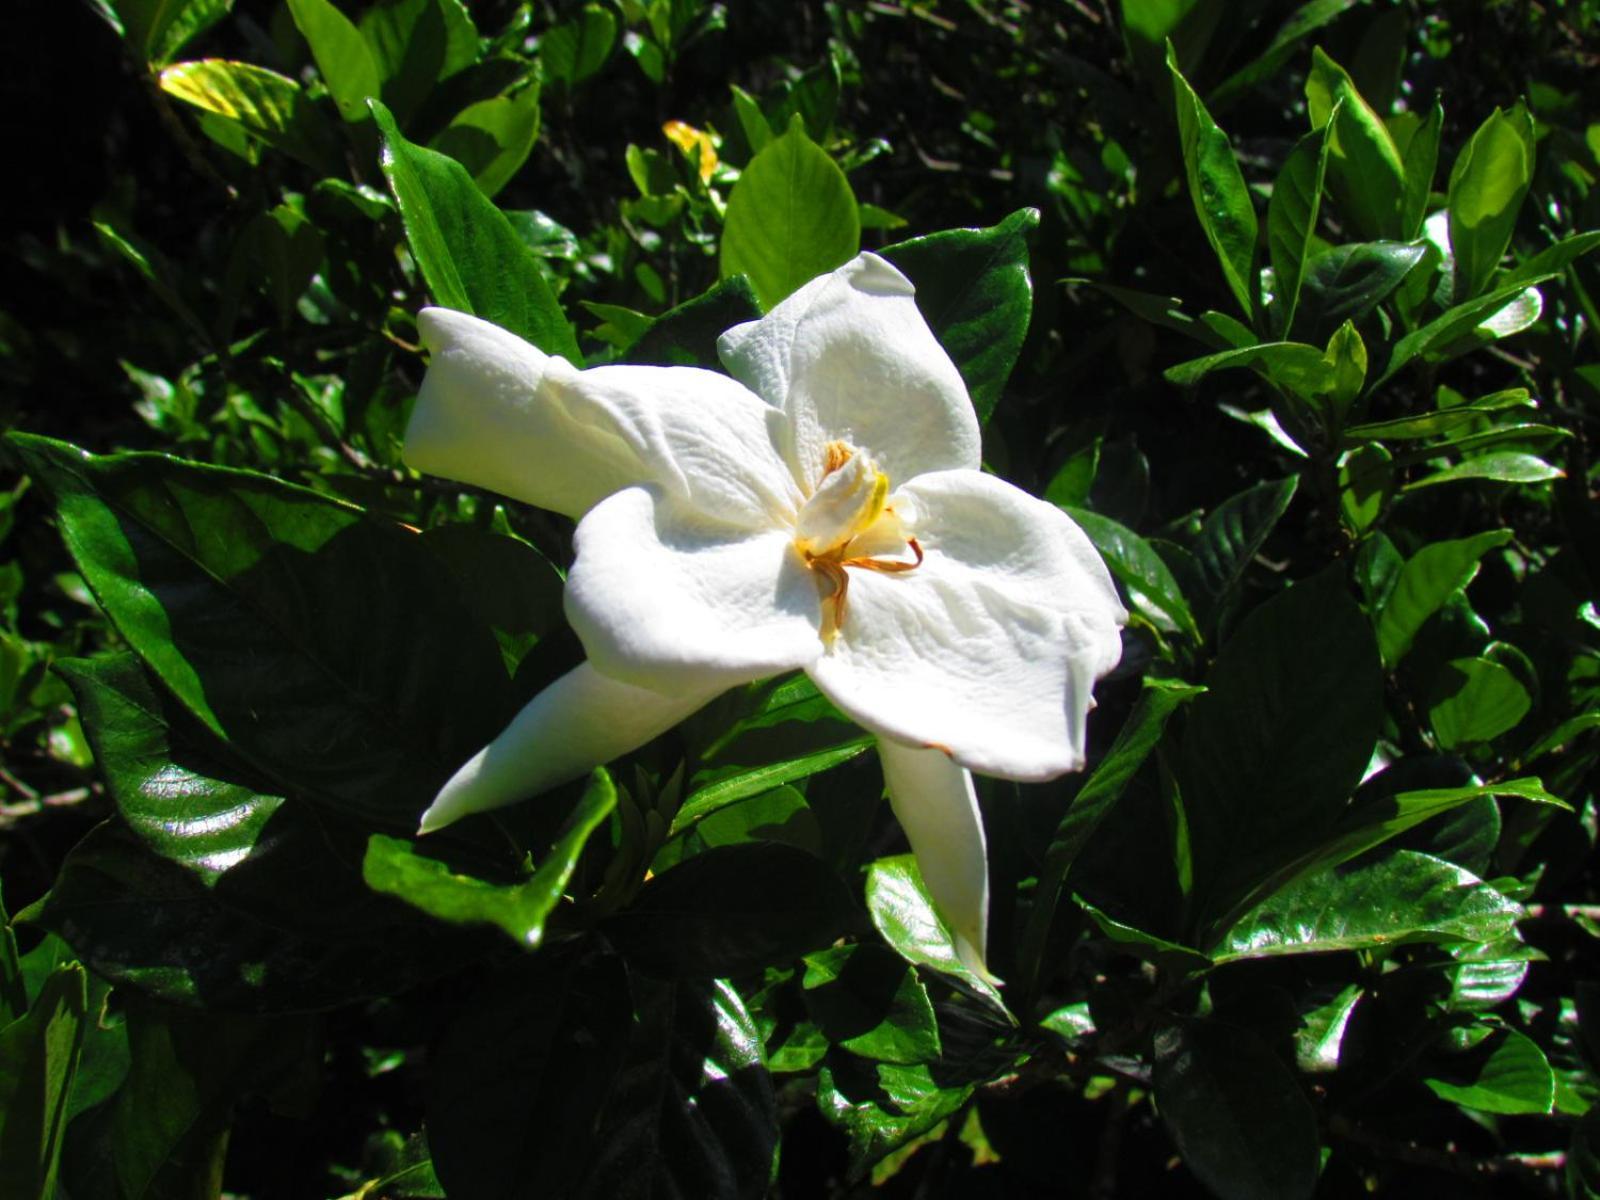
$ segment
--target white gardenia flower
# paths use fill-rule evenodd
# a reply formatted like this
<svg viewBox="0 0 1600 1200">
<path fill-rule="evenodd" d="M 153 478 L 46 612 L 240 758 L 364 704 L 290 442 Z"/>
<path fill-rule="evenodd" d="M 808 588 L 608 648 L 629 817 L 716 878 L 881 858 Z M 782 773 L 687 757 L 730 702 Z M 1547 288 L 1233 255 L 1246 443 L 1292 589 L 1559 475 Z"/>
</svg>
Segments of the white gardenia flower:
<svg viewBox="0 0 1600 1200">
<path fill-rule="evenodd" d="M 980 470 L 980 428 L 962 379 L 915 306 L 913 285 L 884 259 L 868 253 L 807 284 L 761 319 L 726 331 L 717 348 L 732 377 L 692 367 L 603 366 L 580 371 L 484 320 L 446 309 L 424 309 L 418 323 L 431 359 L 405 439 L 409 465 L 579 518 L 564 607 L 589 659 L 536 697 L 496 739 L 457 771 L 422 818 L 421 831 L 527 798 L 636 748 L 733 686 L 800 667 L 839 709 L 877 735 L 888 793 L 931 893 L 967 966 L 983 975 L 988 896 L 985 842 L 970 771 L 1033 782 L 1082 768 L 1092 683 L 1118 662 L 1124 612 L 1106 568 L 1084 533 L 1059 510 Z"/>
</svg>

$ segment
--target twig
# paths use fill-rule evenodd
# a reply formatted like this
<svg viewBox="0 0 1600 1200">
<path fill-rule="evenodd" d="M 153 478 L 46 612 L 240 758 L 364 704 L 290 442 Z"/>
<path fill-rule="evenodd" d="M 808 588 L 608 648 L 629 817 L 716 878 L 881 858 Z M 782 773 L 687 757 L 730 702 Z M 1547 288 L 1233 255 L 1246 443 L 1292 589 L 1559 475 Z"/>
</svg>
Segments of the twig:
<svg viewBox="0 0 1600 1200">
<path fill-rule="evenodd" d="M 17 778 L 4 768 L 0 766 L 0 780 L 20 794 L 27 800 L 32 801 L 38 800 L 40 793 Z"/>
<path fill-rule="evenodd" d="M 1120 1078 L 1108 1099 L 1109 1107 L 1101 1133 L 1093 1172 L 1088 1189 L 1089 1200 L 1112 1200 L 1117 1194 L 1117 1181 L 1121 1147 L 1126 1120 L 1132 1108 L 1127 1086 Z"/>
<path fill-rule="evenodd" d="M 1525 906 L 1523 910 L 1524 919 L 1532 920 L 1551 919 L 1584 920 L 1600 921 L 1600 904 L 1578 904 L 1556 905 L 1533 904 Z"/>
<path fill-rule="evenodd" d="M 1385 1159 L 1473 1178 L 1517 1176 L 1529 1176 L 1564 1169 L 1567 1154 L 1563 1151 L 1522 1154 L 1517 1153 L 1477 1157 L 1447 1148 L 1441 1149 L 1385 1137 L 1369 1132 L 1345 1117 L 1336 1115 L 1328 1120 L 1328 1131 L 1340 1139 L 1362 1147 Z"/>
</svg>

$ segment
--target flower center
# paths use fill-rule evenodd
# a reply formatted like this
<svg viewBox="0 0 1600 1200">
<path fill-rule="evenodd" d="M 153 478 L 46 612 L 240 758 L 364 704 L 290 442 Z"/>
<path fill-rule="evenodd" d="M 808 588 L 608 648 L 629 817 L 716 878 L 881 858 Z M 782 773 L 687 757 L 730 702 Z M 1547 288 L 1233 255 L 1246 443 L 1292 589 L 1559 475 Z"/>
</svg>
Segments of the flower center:
<svg viewBox="0 0 1600 1200">
<path fill-rule="evenodd" d="M 823 640 L 831 645 L 844 621 L 848 582 L 847 567 L 890 573 L 908 572 L 923 563 L 923 552 L 916 539 L 905 534 L 892 506 L 888 504 L 889 480 L 872 459 L 844 441 L 831 441 L 824 449 L 824 479 L 801 510 L 796 523 L 794 543 L 809 567 L 832 586 L 825 600 Z M 915 556 L 913 561 L 878 556 L 882 553 L 901 553 L 907 549 Z"/>
</svg>

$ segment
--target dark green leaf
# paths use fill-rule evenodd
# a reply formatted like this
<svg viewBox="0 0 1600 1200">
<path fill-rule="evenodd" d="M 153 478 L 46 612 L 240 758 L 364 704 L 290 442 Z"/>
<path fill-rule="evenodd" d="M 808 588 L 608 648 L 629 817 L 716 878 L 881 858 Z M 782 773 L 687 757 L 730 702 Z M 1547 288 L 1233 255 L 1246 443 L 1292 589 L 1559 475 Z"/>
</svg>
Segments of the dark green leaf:
<svg viewBox="0 0 1600 1200">
<path fill-rule="evenodd" d="M 859 219 L 857 201 L 844 174 L 829 156 L 808 137 L 798 115 L 785 134 L 769 143 L 747 166 L 729 196 L 721 247 L 721 276 L 747 275 L 762 306 L 769 309 L 809 280 L 834 269 L 854 257 L 859 247 Z"/>
<path fill-rule="evenodd" d="M 597 1151 L 578 1194 L 586 1200 L 653 1200 L 658 1197 L 704 1197 L 708 1200 L 758 1200 L 767 1195 L 778 1145 L 778 1111 L 759 1032 L 736 991 L 724 980 L 643 987 L 627 1058 L 596 1139 Z"/>
<path fill-rule="evenodd" d="M 1524 283 L 1552 277 L 1562 271 L 1575 260 L 1600 246 L 1600 229 L 1571 235 L 1539 252 L 1514 269 L 1507 272 L 1503 279 L 1505 284 Z"/>
<path fill-rule="evenodd" d="M 678 833 L 722 807 L 836 766 L 862 753 L 873 744 L 873 737 L 843 717 L 804 674 L 782 680 L 754 685 L 733 700 L 749 704 L 702 752 L 686 789 L 689 793 L 672 821 L 672 833 Z"/>
<path fill-rule="evenodd" d="M 588 839 L 613 810 L 618 796 L 608 774 L 602 768 L 596 769 L 580 801 L 563 826 L 551 850 L 530 878 L 514 884 L 501 884 L 454 872 L 448 862 L 427 856 L 416 843 L 375 834 L 368 843 L 363 876 L 373 889 L 399 898 L 434 917 L 457 924 L 488 924 L 498 927 L 526 950 L 541 945 L 547 920 L 560 903 Z"/>
<path fill-rule="evenodd" d="M 372 110 L 384 138 L 382 166 L 405 223 L 408 241 L 436 303 L 487 319 L 522 337 L 547 353 L 559 355 L 580 368 L 583 364 L 573 333 L 537 260 L 502 213 L 479 190 L 463 166 L 449 157 L 410 143 L 400 135 L 386 109 L 375 103 Z"/>
<path fill-rule="evenodd" d="M 1269 342 L 1219 352 L 1186 361 L 1166 369 L 1163 373 L 1168 381 L 1183 387 L 1191 387 L 1215 370 L 1251 367 L 1280 387 L 1300 397 L 1309 398 L 1325 394 L 1332 385 L 1332 374 L 1320 347 L 1298 342 Z"/>
<path fill-rule="evenodd" d="M 1377 636 L 1384 666 L 1392 668 L 1402 660 L 1426 621 L 1453 596 L 1463 591 L 1477 574 L 1481 558 L 1491 550 L 1508 542 L 1512 536 L 1511 530 L 1491 530 L 1467 538 L 1435 542 L 1423 547 L 1405 563 L 1391 592 L 1377 619 Z"/>
<path fill-rule="evenodd" d="M 351 122 L 365 121 L 368 117 L 367 100 L 379 98 L 381 83 L 378 66 L 366 41 L 357 27 L 328 0 L 287 0 L 294 22 L 309 45 L 318 68 L 344 119 Z"/>
<path fill-rule="evenodd" d="M 313 1024 L 303 1017 L 257 1017 L 179 1012 L 144 1002 L 130 1006 L 128 1032 L 131 1057 L 127 1081 L 114 1103 L 110 1128 L 111 1154 L 122 1195 L 133 1200 L 183 1194 L 203 1195 L 217 1152 L 225 1146 L 232 1105 L 251 1092 L 264 1092 L 293 1081 L 296 1073 L 320 1069 L 320 1048 Z"/>
<path fill-rule="evenodd" d="M 987 422 L 1001 396 L 1027 332 L 1032 308 L 1032 285 L 1029 274 L 1029 240 L 1040 219 L 1037 209 L 1021 209 L 990 228 L 947 230 L 885 248 L 881 254 L 909 277 L 916 288 L 917 306 L 960 371 L 981 422 Z"/>
<path fill-rule="evenodd" d="M 1205 1185 L 1224 1200 L 1308 1200 L 1317 1187 L 1319 1148 L 1315 1114 L 1288 1070 L 1256 1036 L 1244 1030 L 1213 1021 L 1182 1020 L 1157 1031 L 1155 1038 L 1154 1086 L 1156 1102 L 1186 1164 Z"/>
<path fill-rule="evenodd" d="M 1297 490 L 1298 477 L 1290 476 L 1283 479 L 1256 484 L 1221 503 L 1208 515 L 1192 547 L 1214 611 L 1224 605 L 1246 569 L 1286 511 Z"/>
<path fill-rule="evenodd" d="M 476 27 L 461 0 L 383 0 L 362 13 L 358 25 L 382 80 L 382 98 L 403 125 L 429 96 L 437 82 L 449 78 L 476 62 L 480 54 Z"/>
<path fill-rule="evenodd" d="M 469 1200 L 512 1200 L 535 1195 L 570 1195 L 588 1156 L 596 1150 L 596 1129 L 624 1063 L 632 1014 L 627 973 L 615 955 L 593 954 L 573 962 L 546 953 L 501 974 L 468 1001 L 445 1032 L 429 1077 L 427 1130 L 433 1166 L 448 1195 Z"/>
<path fill-rule="evenodd" d="M 1193 949 L 1116 919 L 1081 897 L 1073 897 L 1099 929 L 1102 935 L 1124 953 L 1154 964 L 1179 977 L 1191 972 L 1208 970 L 1211 965 L 1209 957 Z"/>
<path fill-rule="evenodd" d="M 1549 1061 L 1536 1043 L 1523 1034 L 1507 1029 L 1496 1029 L 1479 1044 L 1443 1063 L 1422 1081 L 1438 1097 L 1476 1111 L 1513 1115 L 1549 1113 L 1553 1105 L 1556 1084 Z"/>
<path fill-rule="evenodd" d="M 1319 841 L 1332 828 L 1370 759 L 1382 712 L 1382 674 L 1368 619 L 1346 593 L 1341 572 L 1335 569 L 1293 587 L 1254 610 L 1224 646 L 1207 680 L 1208 691 L 1191 704 L 1181 752 L 1183 797 L 1193 847 L 1196 901 L 1202 915 L 1217 917 L 1256 882 Z"/>
<path fill-rule="evenodd" d="M 1365 533 L 1375 525 L 1394 494 L 1395 488 L 1393 457 L 1382 444 L 1372 444 L 1359 447 L 1348 455 L 1340 465 L 1338 478 L 1341 511 L 1348 526 L 1358 534 Z"/>
<path fill-rule="evenodd" d="M 1189 190 L 1199 221 L 1242 312 L 1249 318 L 1255 313 L 1257 285 L 1255 264 L 1258 223 L 1251 199 L 1230 143 L 1179 70 L 1175 51 L 1169 44 L 1167 61 L 1173 84 L 1181 144 Z"/>
<path fill-rule="evenodd" d="M 1495 393 L 1475 402 L 1439 409 L 1434 412 L 1347 427 L 1344 433 L 1346 438 L 1355 441 L 1381 440 L 1385 441 L 1416 440 L 1443 436 L 1455 430 L 1476 425 L 1485 417 L 1512 407 L 1535 407 L 1526 389 L 1516 388 Z"/>
<path fill-rule="evenodd" d="M 1456 160 L 1449 180 L 1448 203 L 1450 243 L 1455 263 L 1454 300 L 1463 302 L 1479 294 L 1487 286 L 1508 246 L 1523 201 L 1532 179 L 1534 164 L 1534 128 L 1532 116 L 1520 104 L 1506 113 L 1496 109 L 1474 134 Z"/>
<path fill-rule="evenodd" d="M 1307 266 L 1296 332 L 1316 341 L 1345 320 L 1360 322 L 1403 281 L 1406 275 L 1422 261 L 1426 252 L 1426 242 L 1377 242 L 1336 245 L 1315 256 Z"/>
<path fill-rule="evenodd" d="M 935 1061 L 940 1055 L 940 1040 L 932 1006 L 915 970 L 900 957 L 872 943 L 836 947 L 807 956 L 802 984 L 806 1006 L 817 1026 L 832 1042 L 855 1054 L 878 1061 L 905 1064 Z"/>
<path fill-rule="evenodd" d="M 718 369 L 717 340 L 720 334 L 738 324 L 758 319 L 761 312 L 754 292 L 745 276 L 737 276 L 718 282 L 700 296 L 679 305 L 656 318 L 645 332 L 627 348 L 622 357 L 628 362 L 644 365 L 674 366 L 685 365 Z"/>
<path fill-rule="evenodd" d="M 1121 585 L 1130 607 L 1162 632 L 1177 632 L 1197 644 L 1200 640 L 1200 634 L 1193 615 L 1171 570 L 1148 542 L 1117 522 L 1080 508 L 1063 508 L 1089 537 Z"/>
<path fill-rule="evenodd" d="M 66 858 L 51 894 L 22 914 L 29 921 L 60 935 L 89 967 L 112 982 L 172 1003 L 216 1011 L 284 1012 L 332 1007 L 395 991 L 452 968 L 476 948 L 458 938 L 446 948 L 415 928 L 357 942 L 291 934 L 228 906 L 191 873 L 152 854 L 130 834 L 109 824 L 95 828 Z"/>
<path fill-rule="evenodd" d="M 309 792 L 379 828 L 408 831 L 451 771 L 502 727 L 512 698 L 494 639 L 470 620 L 436 562 L 415 536 L 306 490 L 262 476 L 144 454 L 95 457 L 59 442 L 15 434 L 13 442 L 27 470 L 57 498 L 62 535 L 93 592 L 126 641 L 189 711 L 256 769 L 292 789 Z"/>
<path fill-rule="evenodd" d="M 1415 851 L 1401 850 L 1375 861 L 1307 875 L 1263 901 L 1228 930 L 1213 951 L 1218 962 L 1292 954 L 1371 949 L 1414 942 L 1489 942 L 1511 932 L 1522 909 L 1459 866 Z"/>
<path fill-rule="evenodd" d="M 156 66 L 167 62 L 188 43 L 212 26 L 230 11 L 232 0 L 108 0 L 123 27 L 123 31 L 137 53 Z"/>
<path fill-rule="evenodd" d="M 564 581 L 559 569 L 530 544 L 516 537 L 455 523 L 427 529 L 421 536 L 422 545 L 446 566 L 454 578 L 461 601 L 480 623 L 495 631 L 508 670 L 513 673 L 533 644 L 564 624 L 562 604 Z"/>
<path fill-rule="evenodd" d="M 1268 208 L 1267 227 L 1268 243 L 1274 278 L 1273 288 L 1280 317 L 1278 326 L 1285 334 L 1293 327 L 1308 253 L 1316 228 L 1325 176 L 1332 122 L 1302 138 L 1294 147 L 1275 180 Z"/>
<path fill-rule="evenodd" d="M 67 1118 L 69 1096 L 80 1059 L 88 1019 L 85 970 L 76 964 L 59 968 L 49 976 L 29 1012 L 0 1029 L 0 1192 L 17 1200 L 53 1200 Z"/>
<path fill-rule="evenodd" d="M 1019 955 L 1025 977 L 1023 981 L 1031 989 L 1037 983 L 1060 896 L 1079 853 L 1121 799 L 1127 787 L 1160 740 L 1170 716 L 1182 704 L 1200 693 L 1198 687 L 1151 678 L 1116 739 L 1075 797 L 1056 828 L 1044 860 Z"/>
<path fill-rule="evenodd" d="M 912 854 L 878 859 L 868 869 L 866 899 L 871 921 L 892 948 L 911 964 L 927 967 L 957 979 L 1005 1012 L 1005 1005 L 994 985 L 970 971 L 959 958 L 953 936 L 938 914 Z"/>
<path fill-rule="evenodd" d="M 609 938 L 631 960 L 655 972 L 696 977 L 731 976 L 777 964 L 828 944 L 856 919 L 856 907 L 846 887 L 826 864 L 809 854 L 778 842 L 714 847 L 649 880 L 628 908 L 610 917 L 604 927 Z"/>
</svg>

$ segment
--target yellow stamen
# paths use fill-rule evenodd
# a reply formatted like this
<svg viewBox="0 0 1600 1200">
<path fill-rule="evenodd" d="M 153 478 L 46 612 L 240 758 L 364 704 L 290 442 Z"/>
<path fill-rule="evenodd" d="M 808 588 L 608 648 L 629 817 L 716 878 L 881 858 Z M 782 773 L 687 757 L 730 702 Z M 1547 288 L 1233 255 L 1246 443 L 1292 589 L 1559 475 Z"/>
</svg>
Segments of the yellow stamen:
<svg viewBox="0 0 1600 1200">
<path fill-rule="evenodd" d="M 856 451 L 848 443 L 838 440 L 828 442 L 824 449 L 824 476 L 832 473 L 847 463 Z"/>
</svg>

